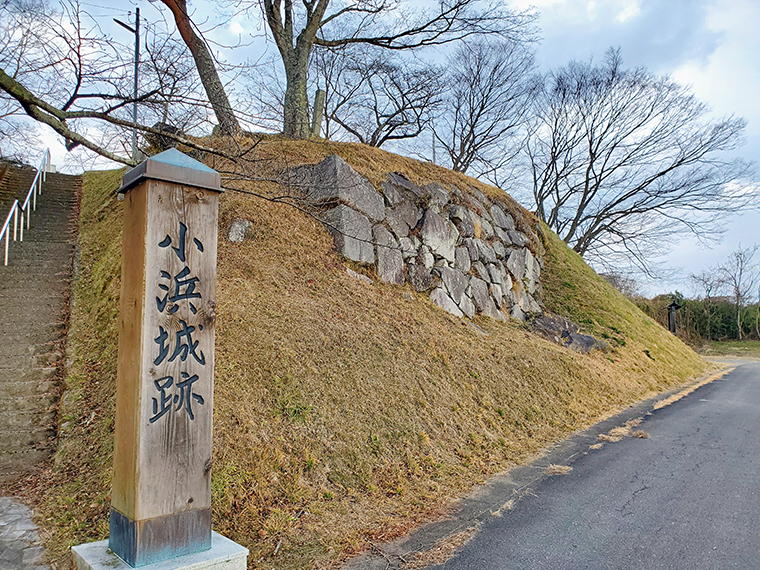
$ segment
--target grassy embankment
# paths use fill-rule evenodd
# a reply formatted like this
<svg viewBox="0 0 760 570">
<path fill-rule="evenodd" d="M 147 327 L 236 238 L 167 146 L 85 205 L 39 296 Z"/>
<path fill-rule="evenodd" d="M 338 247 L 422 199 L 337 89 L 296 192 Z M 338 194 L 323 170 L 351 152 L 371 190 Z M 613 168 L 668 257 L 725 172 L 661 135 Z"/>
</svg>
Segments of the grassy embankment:
<svg viewBox="0 0 760 570">
<path fill-rule="evenodd" d="M 742 341 L 702 341 L 701 345 L 697 349 L 699 353 L 705 356 L 714 357 L 726 356 L 736 358 L 760 359 L 760 341 L 754 340 L 746 340 Z"/>
<path fill-rule="evenodd" d="M 543 298 L 548 308 L 572 318 L 613 346 L 612 352 L 581 356 L 543 340 L 518 323 L 475 318 L 487 335 L 440 310 L 409 288 L 359 282 L 348 276 L 326 231 L 313 219 L 292 208 L 229 192 L 221 200 L 217 300 L 218 304 L 213 491 L 214 529 L 251 548 L 250 568 L 323 568 L 372 540 L 388 539 L 445 510 L 448 501 L 488 476 L 527 460 L 547 445 L 632 402 L 692 379 L 704 370 L 703 361 L 604 282 L 547 229 L 540 231 L 546 251 Z M 114 197 L 122 172 L 89 172 L 85 177 L 80 233 L 81 261 L 76 285 L 69 346 L 71 364 L 61 411 L 60 443 L 54 466 L 41 476 L 38 517 L 57 568 L 68 567 L 68 546 L 107 536 L 111 464 L 121 252 L 121 207 Z M 358 145 L 277 142 L 261 144 L 256 156 L 275 156 L 285 148 L 289 163 L 312 163 L 336 151 L 375 183 L 395 169 L 417 182 L 471 183 L 490 193 L 498 191 L 446 170 Z M 242 216 L 254 222 L 243 244 L 231 244 L 225 235 L 233 218 Z M 268 191 L 263 182 L 248 189 Z"/>
</svg>

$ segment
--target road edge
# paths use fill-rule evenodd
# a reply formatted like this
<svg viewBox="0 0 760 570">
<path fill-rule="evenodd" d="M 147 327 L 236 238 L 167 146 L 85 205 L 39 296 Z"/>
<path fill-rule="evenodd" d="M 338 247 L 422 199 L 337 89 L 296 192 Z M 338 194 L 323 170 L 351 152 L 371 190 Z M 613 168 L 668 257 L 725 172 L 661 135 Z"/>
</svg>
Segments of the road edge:
<svg viewBox="0 0 760 570">
<path fill-rule="evenodd" d="M 588 453 L 590 446 L 599 443 L 599 436 L 632 420 L 650 415 L 657 410 L 672 404 L 704 386 L 726 375 L 735 369 L 738 365 L 723 363 L 719 371 L 713 369 L 686 385 L 662 393 L 632 405 L 624 410 L 589 427 L 575 433 L 549 447 L 532 461 L 491 477 L 458 500 L 447 517 L 425 524 L 406 536 L 387 543 L 379 544 L 371 543 L 371 549 L 350 559 L 340 566 L 341 570 L 395 570 L 421 568 L 430 564 L 441 563 L 443 558 L 450 557 L 473 537 L 482 523 L 510 509 L 544 479 L 551 476 L 545 472 L 549 465 L 569 466 L 579 457 Z M 446 544 L 451 539 L 455 544 L 455 548 L 447 548 Z"/>
</svg>

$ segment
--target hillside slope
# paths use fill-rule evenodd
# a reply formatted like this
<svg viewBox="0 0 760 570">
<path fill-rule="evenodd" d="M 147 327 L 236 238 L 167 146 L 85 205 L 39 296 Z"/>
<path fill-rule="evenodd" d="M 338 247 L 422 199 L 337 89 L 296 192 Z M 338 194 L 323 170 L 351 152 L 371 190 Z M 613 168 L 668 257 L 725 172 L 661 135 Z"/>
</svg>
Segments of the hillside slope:
<svg viewBox="0 0 760 570">
<path fill-rule="evenodd" d="M 324 568 L 376 540 L 389 538 L 446 509 L 447 502 L 486 477 L 525 460 L 552 442 L 636 400 L 692 379 L 704 370 L 704 362 L 605 283 L 545 227 L 539 232 L 546 251 L 542 300 L 548 308 L 579 322 L 588 332 L 608 339 L 613 351 L 582 356 L 544 340 L 516 321 L 503 323 L 476 316 L 476 326 L 448 314 L 408 287 L 361 282 L 348 274 L 326 230 L 311 217 L 287 205 L 227 191 L 220 204 L 213 498 L 214 529 L 250 548 L 250 568 Z M 69 373 L 61 411 L 60 442 L 54 465 L 38 478 L 40 523 L 59 568 L 70 567 L 67 547 L 107 536 L 113 424 L 121 251 L 121 207 L 114 195 L 124 171 L 86 173 L 80 223 L 81 259 L 75 289 L 69 344 Z M 440 168 L 358 145 L 274 141 L 260 143 L 256 149 L 261 175 L 278 164 L 312 164 L 335 152 L 375 184 L 393 170 L 405 173 L 414 183 L 464 181 L 492 194 L 500 191 Z M 227 240 L 228 227 L 237 216 L 254 222 L 240 245 Z M 247 189 L 265 194 L 273 191 L 271 182 L 246 185 Z"/>
</svg>

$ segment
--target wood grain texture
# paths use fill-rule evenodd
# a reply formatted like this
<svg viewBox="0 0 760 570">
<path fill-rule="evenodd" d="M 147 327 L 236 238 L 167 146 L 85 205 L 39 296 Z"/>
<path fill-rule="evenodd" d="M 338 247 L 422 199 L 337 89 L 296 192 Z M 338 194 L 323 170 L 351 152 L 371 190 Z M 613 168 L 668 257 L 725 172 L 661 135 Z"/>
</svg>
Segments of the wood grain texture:
<svg viewBox="0 0 760 570">
<path fill-rule="evenodd" d="M 141 361 L 139 357 L 143 331 L 145 272 L 145 240 L 147 220 L 148 181 L 137 186 L 126 195 L 124 205 L 123 260 L 121 284 L 117 376 L 114 463 L 111 500 L 112 506 L 134 520 L 136 500 L 136 487 L 134 483 L 137 476 L 139 417 L 141 390 Z"/>
<path fill-rule="evenodd" d="M 122 294 L 122 328 L 126 339 L 120 339 L 118 393 L 132 399 L 128 402 L 117 401 L 117 438 L 112 506 L 131 519 L 138 521 L 210 507 L 213 398 L 214 340 L 218 193 L 149 179 L 126 194 L 125 229 L 124 288 Z"/>
</svg>

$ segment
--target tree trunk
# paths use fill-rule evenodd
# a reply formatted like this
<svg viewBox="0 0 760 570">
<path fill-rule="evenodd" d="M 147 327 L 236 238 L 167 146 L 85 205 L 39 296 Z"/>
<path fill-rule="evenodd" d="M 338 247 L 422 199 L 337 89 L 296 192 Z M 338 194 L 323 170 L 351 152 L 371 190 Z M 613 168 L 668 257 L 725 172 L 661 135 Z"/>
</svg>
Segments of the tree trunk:
<svg viewBox="0 0 760 570">
<path fill-rule="evenodd" d="M 287 83 L 284 104 L 284 119 L 283 132 L 286 136 L 297 139 L 310 139 L 310 128 L 307 86 L 308 62 L 308 52 L 304 55 L 305 50 L 294 50 L 293 56 L 284 61 Z"/>
<path fill-rule="evenodd" d="M 738 340 L 742 340 L 743 336 L 742 332 L 741 311 L 741 306 L 737 306 L 737 316 L 738 336 Z"/>
<path fill-rule="evenodd" d="M 177 27 L 184 41 L 194 58 L 199 75 L 220 127 L 222 134 L 227 135 L 235 135 L 240 131 L 240 127 L 229 102 L 223 85 L 218 75 L 214 61 L 204 41 L 195 32 L 187 11 L 186 0 L 161 0 L 165 5 L 169 7 L 174 16 Z"/>
</svg>

